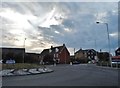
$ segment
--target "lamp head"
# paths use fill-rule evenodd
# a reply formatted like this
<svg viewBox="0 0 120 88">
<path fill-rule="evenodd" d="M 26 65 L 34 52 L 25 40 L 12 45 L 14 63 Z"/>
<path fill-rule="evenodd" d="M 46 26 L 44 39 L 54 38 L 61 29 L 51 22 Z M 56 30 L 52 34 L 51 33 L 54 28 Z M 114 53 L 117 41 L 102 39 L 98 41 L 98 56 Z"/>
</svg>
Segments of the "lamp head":
<svg viewBox="0 0 120 88">
<path fill-rule="evenodd" d="M 98 24 L 101 22 L 96 22 Z"/>
</svg>

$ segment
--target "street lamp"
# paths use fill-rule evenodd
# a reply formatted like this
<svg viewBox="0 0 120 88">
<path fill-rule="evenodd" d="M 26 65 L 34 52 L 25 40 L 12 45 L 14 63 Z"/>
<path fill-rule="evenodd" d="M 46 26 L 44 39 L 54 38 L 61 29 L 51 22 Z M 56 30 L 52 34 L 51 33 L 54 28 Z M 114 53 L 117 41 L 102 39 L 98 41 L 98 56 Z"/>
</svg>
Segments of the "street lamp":
<svg viewBox="0 0 120 88">
<path fill-rule="evenodd" d="M 25 42 L 26 38 L 24 38 L 24 42 L 23 47 L 25 50 Z M 25 53 L 24 51 L 23 58 L 23 64 L 24 62 L 25 57 Z"/>
<path fill-rule="evenodd" d="M 109 53 L 109 60 L 112 68 L 112 60 L 110 54 L 110 43 L 109 32 L 108 27 L 108 23 L 103 23 L 101 24 L 105 24 L 107 28 L 108 40 Z M 98 24 L 102 22 L 96 22 Z"/>
<path fill-rule="evenodd" d="M 23 48 L 25 48 L 25 42 L 26 38 L 24 38 L 24 43 Z"/>
</svg>

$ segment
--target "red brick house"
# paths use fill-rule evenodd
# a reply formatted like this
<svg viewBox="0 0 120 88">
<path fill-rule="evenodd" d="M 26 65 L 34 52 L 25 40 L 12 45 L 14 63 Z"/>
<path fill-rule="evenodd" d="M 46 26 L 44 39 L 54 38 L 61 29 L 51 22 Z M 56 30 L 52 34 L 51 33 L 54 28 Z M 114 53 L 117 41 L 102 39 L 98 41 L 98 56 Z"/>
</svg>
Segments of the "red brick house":
<svg viewBox="0 0 120 88">
<path fill-rule="evenodd" d="M 70 62 L 70 54 L 68 50 L 65 45 L 64 43 L 62 46 L 58 46 L 56 47 L 50 46 L 52 47 L 48 49 L 44 49 L 41 53 L 41 57 L 43 58 L 43 62 L 47 62 L 54 63 L 54 62 L 62 64 L 66 64 Z"/>
</svg>

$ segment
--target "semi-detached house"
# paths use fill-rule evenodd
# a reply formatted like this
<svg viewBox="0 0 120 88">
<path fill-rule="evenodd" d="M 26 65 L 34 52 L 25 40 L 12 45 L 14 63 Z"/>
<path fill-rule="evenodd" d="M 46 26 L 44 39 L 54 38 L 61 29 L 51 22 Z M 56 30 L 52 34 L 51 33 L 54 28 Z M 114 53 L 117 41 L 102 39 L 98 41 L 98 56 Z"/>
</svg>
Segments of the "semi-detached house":
<svg viewBox="0 0 120 88">
<path fill-rule="evenodd" d="M 66 64 L 70 62 L 70 54 L 68 50 L 65 45 L 64 43 L 62 46 L 58 46 L 56 47 L 50 46 L 52 47 L 48 49 L 44 49 L 41 53 L 41 57 L 43 60 L 43 62 L 54 63 L 54 62 L 62 64 Z"/>
</svg>

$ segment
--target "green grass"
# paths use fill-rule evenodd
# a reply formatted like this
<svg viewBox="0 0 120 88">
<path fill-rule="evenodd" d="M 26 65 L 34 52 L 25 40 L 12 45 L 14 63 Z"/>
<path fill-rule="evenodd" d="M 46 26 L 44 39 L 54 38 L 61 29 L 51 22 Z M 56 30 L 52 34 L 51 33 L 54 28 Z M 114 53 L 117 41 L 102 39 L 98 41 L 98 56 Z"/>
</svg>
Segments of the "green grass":
<svg viewBox="0 0 120 88">
<path fill-rule="evenodd" d="M 38 64 L 34 64 L 22 63 L 18 63 L 14 64 L 2 64 L 2 69 L 25 69 L 38 68 L 45 66 L 43 65 Z"/>
</svg>

